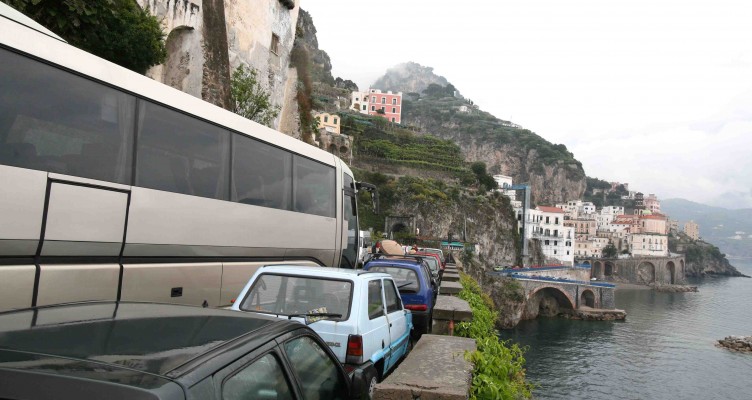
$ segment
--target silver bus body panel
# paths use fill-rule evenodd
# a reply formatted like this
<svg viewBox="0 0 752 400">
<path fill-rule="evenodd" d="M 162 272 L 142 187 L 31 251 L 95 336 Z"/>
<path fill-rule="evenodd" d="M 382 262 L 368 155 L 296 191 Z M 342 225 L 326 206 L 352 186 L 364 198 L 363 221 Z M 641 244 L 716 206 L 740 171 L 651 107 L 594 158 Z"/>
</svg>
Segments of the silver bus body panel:
<svg viewBox="0 0 752 400">
<path fill-rule="evenodd" d="M 41 265 L 41 269 L 37 302 L 38 306 L 89 300 L 116 300 L 118 288 L 120 269 L 120 264 L 89 264 L 85 265 Z"/>
<path fill-rule="evenodd" d="M 47 173 L 39 171 L 0 165 L 0 181 L 2 185 L 0 192 L 0 256 L 34 256 L 37 250 L 42 223 L 47 181 Z"/>
<path fill-rule="evenodd" d="M 118 256 L 121 250 L 124 230 L 128 197 L 126 193 L 54 182 L 51 186 L 44 241 L 41 256 Z"/>
<path fill-rule="evenodd" d="M 220 289 L 222 278 L 222 263 L 193 263 L 187 264 L 172 263 L 168 264 L 124 264 L 121 294 L 121 301 L 142 301 L 147 299 L 151 301 L 171 303 L 201 305 L 205 300 L 212 307 L 220 306 Z M 182 293 L 178 296 L 172 293 L 172 288 L 180 288 Z"/>
<path fill-rule="evenodd" d="M 24 308 L 31 306 L 36 270 L 36 266 L 32 265 L 15 265 L 11 266 L 0 266 L 0 312 L 11 309 Z"/>
<path fill-rule="evenodd" d="M 124 256 L 194 256 L 198 255 L 217 256 L 284 256 L 288 246 L 307 249 L 334 249 L 332 238 L 335 234 L 334 218 L 330 218 L 262 207 L 185 195 L 137 187 L 133 187 L 131 198 L 128 228 Z M 177 246 L 186 247 L 181 251 Z M 289 228 L 279 230 L 280 226 Z"/>
</svg>

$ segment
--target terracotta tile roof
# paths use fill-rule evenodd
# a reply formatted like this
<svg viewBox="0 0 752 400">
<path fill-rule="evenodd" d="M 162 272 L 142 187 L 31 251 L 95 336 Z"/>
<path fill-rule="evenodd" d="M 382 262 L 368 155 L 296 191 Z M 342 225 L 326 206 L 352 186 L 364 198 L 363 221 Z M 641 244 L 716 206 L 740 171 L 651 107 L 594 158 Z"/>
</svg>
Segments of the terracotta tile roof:
<svg viewBox="0 0 752 400">
<path fill-rule="evenodd" d="M 565 213 L 565 211 L 563 209 L 555 207 L 545 206 L 538 206 L 537 208 L 539 211 L 551 213 Z"/>
<path fill-rule="evenodd" d="M 662 215 L 644 215 L 639 218 L 643 219 L 662 220 L 666 220 L 666 217 Z"/>
</svg>

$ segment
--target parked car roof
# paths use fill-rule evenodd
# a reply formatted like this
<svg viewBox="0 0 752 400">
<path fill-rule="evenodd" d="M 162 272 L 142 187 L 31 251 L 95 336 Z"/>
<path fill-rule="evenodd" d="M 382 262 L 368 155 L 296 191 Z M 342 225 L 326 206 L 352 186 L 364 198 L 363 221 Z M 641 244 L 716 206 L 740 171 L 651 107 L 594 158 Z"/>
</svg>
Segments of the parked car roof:
<svg viewBox="0 0 752 400">
<path fill-rule="evenodd" d="M 266 316 L 238 313 L 233 311 L 167 304 L 118 302 L 87 302 L 27 309 L 0 313 L 0 369 L 30 370 L 119 383 L 146 388 L 161 387 L 166 381 L 180 376 L 204 364 L 208 355 L 221 350 L 228 342 L 270 339 L 264 332 L 275 332 L 284 325 L 299 324 Z"/>
<path fill-rule="evenodd" d="M 294 265 L 271 265 L 262 267 L 263 272 L 274 273 L 282 273 L 297 274 L 309 276 L 332 277 L 355 277 L 366 274 L 374 274 L 376 273 L 360 269 L 349 269 L 326 267 L 318 267 Z"/>
</svg>

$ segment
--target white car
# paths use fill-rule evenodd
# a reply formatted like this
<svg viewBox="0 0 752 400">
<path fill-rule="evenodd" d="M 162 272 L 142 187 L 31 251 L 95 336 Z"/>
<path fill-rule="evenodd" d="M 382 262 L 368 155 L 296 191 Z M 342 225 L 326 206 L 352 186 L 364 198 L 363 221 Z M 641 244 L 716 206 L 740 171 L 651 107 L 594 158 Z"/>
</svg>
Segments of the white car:
<svg viewBox="0 0 752 400">
<path fill-rule="evenodd" d="M 279 318 L 292 319 L 308 324 L 328 345 L 348 372 L 358 367 L 364 370 L 371 394 L 376 383 L 408 353 L 411 345 L 409 338 L 412 328 L 412 313 L 404 308 L 396 285 L 392 277 L 385 273 L 317 267 L 275 265 L 260 268 L 244 288 L 231 308 L 235 310 L 273 315 Z"/>
</svg>

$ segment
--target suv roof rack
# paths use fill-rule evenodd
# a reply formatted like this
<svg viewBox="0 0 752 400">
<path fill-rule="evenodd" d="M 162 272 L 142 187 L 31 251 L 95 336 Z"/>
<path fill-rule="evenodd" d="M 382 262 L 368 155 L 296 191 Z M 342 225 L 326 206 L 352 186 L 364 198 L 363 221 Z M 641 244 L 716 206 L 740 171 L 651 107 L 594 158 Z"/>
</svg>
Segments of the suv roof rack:
<svg viewBox="0 0 752 400">
<path fill-rule="evenodd" d="M 421 261 L 427 256 L 421 255 L 393 255 L 389 254 L 377 253 L 371 258 L 373 259 L 390 258 L 413 258 L 419 261 Z"/>
</svg>

